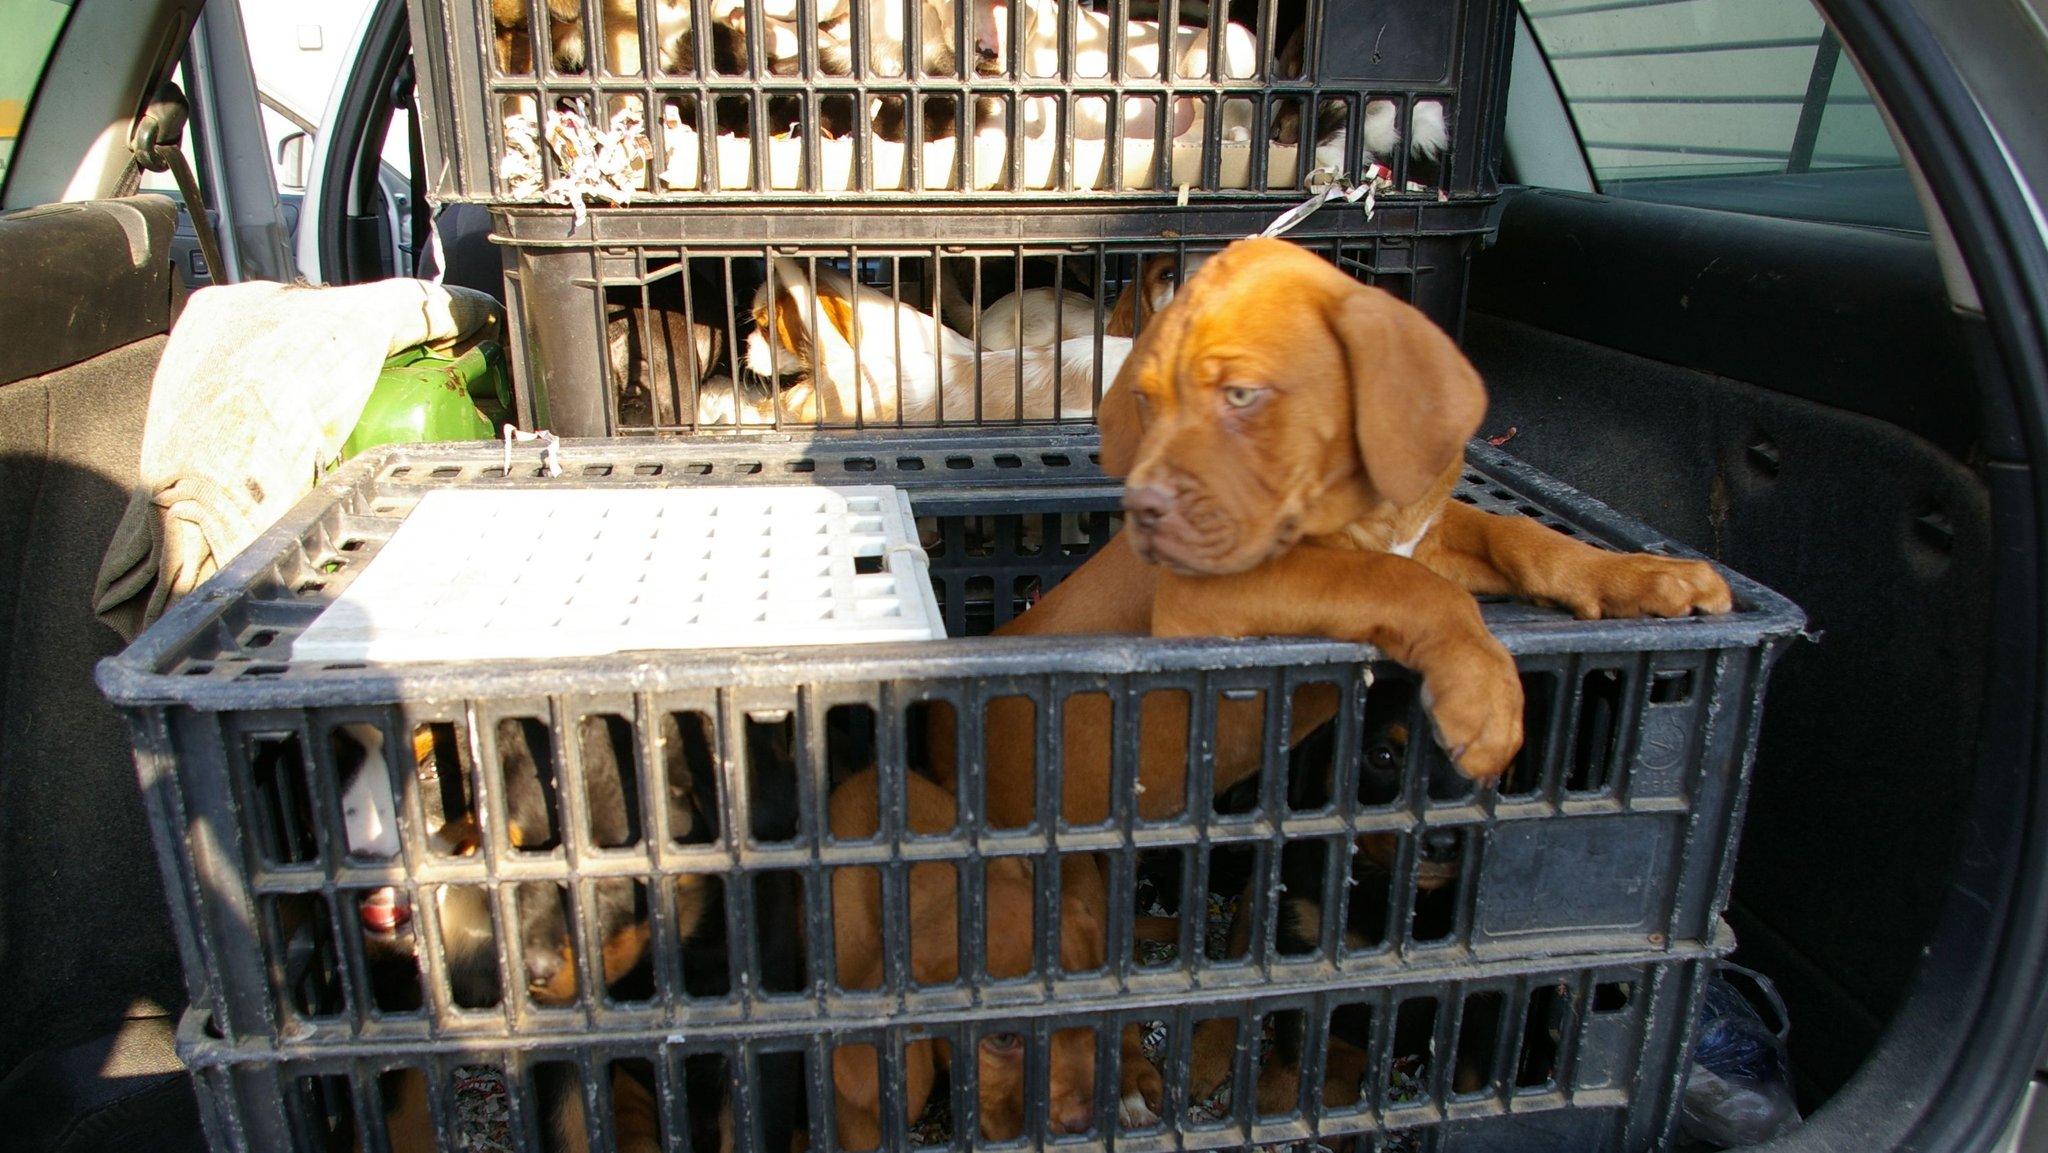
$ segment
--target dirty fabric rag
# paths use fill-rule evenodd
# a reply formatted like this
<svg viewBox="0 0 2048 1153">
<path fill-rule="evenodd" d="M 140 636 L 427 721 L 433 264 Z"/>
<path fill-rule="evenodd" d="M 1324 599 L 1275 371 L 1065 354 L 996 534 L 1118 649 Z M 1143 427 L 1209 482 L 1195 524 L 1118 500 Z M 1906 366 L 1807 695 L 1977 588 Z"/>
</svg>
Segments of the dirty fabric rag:
<svg viewBox="0 0 2048 1153">
<path fill-rule="evenodd" d="M 396 279 L 332 289 L 261 281 L 205 288 L 193 293 L 170 335 L 152 385 L 140 461 L 139 480 L 100 568 L 95 587 L 95 611 L 111 628 L 130 640 L 169 606 L 217 571 L 311 489 L 322 466 L 333 462 L 358 420 L 387 357 L 415 345 L 452 346 L 497 324 L 497 304 L 488 295 L 412 279 Z"/>
</svg>

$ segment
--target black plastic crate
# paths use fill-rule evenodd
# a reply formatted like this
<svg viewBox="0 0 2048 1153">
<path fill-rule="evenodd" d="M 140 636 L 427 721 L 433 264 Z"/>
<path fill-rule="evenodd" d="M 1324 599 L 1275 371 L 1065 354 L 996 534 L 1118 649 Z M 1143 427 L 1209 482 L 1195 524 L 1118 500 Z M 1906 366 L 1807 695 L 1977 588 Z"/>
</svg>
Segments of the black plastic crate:
<svg viewBox="0 0 2048 1153">
<path fill-rule="evenodd" d="M 645 170 L 623 184 L 632 201 L 814 203 L 818 195 L 901 202 L 925 197 L 1153 200 L 1187 189 L 1196 198 L 1292 197 L 1319 164 L 1358 181 L 1377 160 L 1402 195 L 1491 195 L 1510 40 L 1509 5 L 1499 0 L 1233 0 L 1221 22 L 1205 0 L 1105 0 L 1101 4 L 1011 3 L 1002 22 L 984 24 L 976 3 L 886 0 L 665 0 L 637 5 L 606 0 L 414 0 L 411 11 L 422 125 L 436 200 L 534 204 L 563 171 L 558 155 L 541 145 L 525 181 L 504 163 L 521 134 L 514 121 L 571 105 L 601 128 L 623 109 L 638 116 Z M 1176 28 L 1165 66 L 1141 46 Z M 1442 147 L 1418 152 L 1414 140 L 1435 137 Z"/>
<path fill-rule="evenodd" d="M 1158 210 L 904 213 L 890 209 L 809 212 L 609 210 L 574 228 L 559 210 L 494 213 L 508 259 L 507 291 L 515 326 L 515 367 L 527 423 L 572 436 L 1016 426 L 1092 426 L 1095 405 L 1149 314 L 1150 304 L 1231 240 L 1262 231 L 1277 214 L 1265 206 Z M 1468 262 L 1488 226 L 1486 204 L 1377 204 L 1372 212 L 1337 201 L 1287 235 L 1351 274 L 1418 307 L 1455 337 L 1461 331 Z M 805 403 L 803 390 L 774 387 L 814 367 L 783 340 L 764 350 L 765 334 L 786 327 L 859 350 L 860 373 L 840 369 L 842 403 Z M 811 302 L 822 296 L 846 301 L 843 278 L 857 278 L 865 300 L 856 322 Z M 1005 303 L 1032 300 L 1041 329 L 1023 330 Z M 1036 372 L 1058 380 L 1042 393 L 1019 394 L 1017 381 Z M 770 308 L 788 309 L 792 319 L 763 324 Z M 921 345 L 944 350 L 932 358 L 918 356 Z"/>
<path fill-rule="evenodd" d="M 901 1065 L 910 1046 L 939 1038 L 968 1053 L 987 1036 L 1013 1033 L 1034 1053 L 1064 1027 L 1091 1031 L 1105 1072 L 1094 1128 L 1129 1150 L 1224 1149 L 1348 1141 L 1381 1153 L 1619 1153 L 1670 1146 L 1699 996 L 1715 970 L 1713 958 L 1614 956 L 1509 968 L 1462 968 L 1412 985 L 1361 972 L 1293 995 L 1192 1003 L 1123 998 L 1112 1006 L 1072 1002 L 1031 1012 L 924 1013 L 914 1026 L 869 1017 L 832 1030 L 764 1024 L 745 1030 L 536 1034 L 517 1041 L 239 1049 L 209 1037 L 189 1018 L 179 1046 L 199 1085 L 216 1147 L 276 1150 L 346 1148 L 431 1148 L 407 1121 L 430 1107 L 453 1148 L 559 1149 L 534 1101 L 568 1094 L 586 1099 L 591 1148 L 719 1149 L 718 1115 L 729 1108 L 735 1148 L 778 1149 L 830 1106 L 829 1062 L 835 1045 L 872 1046 L 886 1067 Z M 1167 1102 L 1180 1124 L 1125 1125 L 1116 1116 L 1112 1024 L 1145 1029 L 1147 1049 L 1166 1067 L 1189 1059 L 1186 1040 L 1214 1012 L 1261 1040 L 1238 1051 L 1236 1077 L 1256 1081 L 1282 1027 L 1302 1030 L 1304 1052 L 1319 1053 L 1333 1034 L 1357 1039 L 1358 1053 L 1309 1065 L 1310 1077 L 1342 1065 L 1357 1087 L 1328 1101 L 1318 1093 Z M 882 1147 L 970 1147 L 955 1121 L 973 1116 L 973 1086 L 956 1074 L 915 1121 L 886 1126 Z M 657 1126 L 663 1145 L 635 1142 L 651 1099 L 673 1103 Z M 1107 1142 L 1069 1138 L 1064 1146 L 1103 1149 Z"/>
<path fill-rule="evenodd" d="M 911 492 L 950 629 L 976 634 L 1010 618 L 1108 538 L 1118 491 L 1093 465 L 1093 437 L 983 434 L 866 440 L 566 443 L 561 479 L 487 448 L 393 449 L 351 464 L 99 673 L 102 689 L 129 714 L 194 1008 L 183 1033 L 219 1148 L 315 1148 L 382 1124 L 379 1068 L 418 1067 L 449 1124 L 457 1065 L 499 1068 L 514 1128 L 539 1125 L 537 1095 L 574 1093 L 536 1080 L 532 1062 L 569 1061 L 601 1130 L 611 1060 L 653 1085 L 671 1142 L 730 1104 L 755 1149 L 776 1147 L 792 1109 L 755 1100 L 794 1063 L 814 1148 L 832 1138 L 831 1043 L 884 1042 L 886 1085 L 901 1087 L 898 1044 L 930 1031 L 1022 1038 L 1025 1116 L 1043 1121 L 1059 1030 L 1095 1029 L 1094 1138 L 1142 1148 L 1231 1146 L 1369 1129 L 1383 1148 L 1525 1148 L 1648 1149 L 1666 1142 L 1703 974 L 1733 943 L 1722 921 L 1768 666 L 1803 623 L 1795 607 L 1735 575 L 1736 612 L 1676 621 L 1582 621 L 1524 604 L 1487 604 L 1487 619 L 1523 668 L 1528 743 L 1498 788 L 1474 790 L 1427 740 L 1409 741 L 1367 789 L 1369 755 L 1388 717 L 1427 732 L 1399 671 L 1360 646 L 1311 640 L 967 639 L 843 648 L 629 653 L 600 658 L 379 666 L 292 663 L 288 643 L 365 566 L 423 493 L 442 487 L 891 483 Z M 1117 700 L 1122 728 L 1158 693 L 1180 696 L 1191 712 L 1190 748 L 1205 749 L 1219 710 L 1256 702 L 1267 734 L 1259 783 L 1206 804 L 1213 763 L 1197 752 L 1182 813 L 1139 820 L 1123 760 L 1105 824 L 986 828 L 975 751 L 989 700 L 1028 698 L 1049 758 L 1062 709 L 1084 694 Z M 1254 1021 L 1300 1013 L 1311 1075 L 1331 1002 L 1369 1002 L 1367 1108 L 1334 1118 L 1236 1115 L 1216 1128 L 1188 1111 L 1187 1049 L 1205 1018 L 1232 1020 L 1225 1046 L 1249 1079 Z M 833 969 L 831 874 L 850 865 L 884 870 L 886 924 L 901 926 L 911 863 L 954 870 L 965 982 L 914 985 L 903 932 L 885 932 L 883 988 L 839 989 Z M 821 834 L 829 788 L 872 761 L 892 798 L 929 758 L 932 720 L 952 718 L 962 785 L 950 832 L 845 842 Z M 1620 548 L 1683 551 L 1476 441 L 1458 497 Z M 1036 885 L 1028 918 L 997 922 L 983 881 L 1020 860 L 1039 878 L 1087 853 L 1106 863 L 1108 963 L 1097 972 L 1064 972 L 1058 888 Z M 1116 1116 L 1117 1024 L 1166 1021 L 1166 1127 L 1126 1132 Z M 1409 1053 L 1453 1050 L 1486 1052 L 1486 1076 L 1429 1070 L 1420 1107 L 1389 1099 L 1384 1087 Z M 351 841 L 343 802 L 365 778 L 389 785 L 397 838 L 374 852 Z M 1236 893 L 1244 934 L 1209 947 L 1213 915 L 1179 917 L 1164 956 L 1127 948 L 1143 918 L 1207 908 Z M 1291 943 L 1277 928 L 1276 905 L 1315 887 L 1351 914 Z M 1322 755 L 1283 739 L 1304 690 L 1339 700 Z M 985 931 L 1028 934 L 1030 976 L 992 980 Z M 547 835 L 514 844 L 505 815 L 521 787 L 547 792 Z M 614 978 L 600 960 L 618 927 L 646 926 L 646 969 Z M 674 1088 L 719 1053 L 755 1072 L 737 1081 L 698 1070 L 719 1103 Z M 373 907 L 396 889 L 415 914 L 397 934 L 379 931 Z M 975 1094 L 972 1062 L 955 1062 L 948 1099 L 962 1118 Z M 439 928 L 443 920 L 489 927 L 481 955 Z M 1488 993 L 1498 1028 L 1465 1033 L 1475 993 Z M 553 957 L 559 985 L 538 993 L 536 960 Z M 1433 1000 L 1439 1012 L 1418 1026 L 1399 1006 Z M 1320 771 L 1336 803 L 1294 789 Z M 454 849 L 466 818 L 479 825 L 473 852 Z M 1041 766 L 1041 796 L 1056 795 L 1056 759 Z M 882 829 L 904 828 L 890 801 Z"/>
</svg>

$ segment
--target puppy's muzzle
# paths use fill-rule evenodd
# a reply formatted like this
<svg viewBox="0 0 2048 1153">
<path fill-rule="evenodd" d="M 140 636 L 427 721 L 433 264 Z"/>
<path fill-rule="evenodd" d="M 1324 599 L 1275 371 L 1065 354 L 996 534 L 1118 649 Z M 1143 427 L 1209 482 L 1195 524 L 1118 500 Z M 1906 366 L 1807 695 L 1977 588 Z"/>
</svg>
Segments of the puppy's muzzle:
<svg viewBox="0 0 2048 1153">
<path fill-rule="evenodd" d="M 1064 1106 L 1054 1105 L 1049 1117 L 1050 1127 L 1055 1134 L 1068 1135 L 1087 1133 L 1092 1127 L 1093 1121 L 1092 1106 L 1085 1103 L 1076 1102 Z"/>
<path fill-rule="evenodd" d="M 1457 831 L 1433 827 L 1422 834 L 1419 847 L 1424 862 L 1439 864 L 1458 861 L 1460 854 L 1461 840 Z"/>
</svg>

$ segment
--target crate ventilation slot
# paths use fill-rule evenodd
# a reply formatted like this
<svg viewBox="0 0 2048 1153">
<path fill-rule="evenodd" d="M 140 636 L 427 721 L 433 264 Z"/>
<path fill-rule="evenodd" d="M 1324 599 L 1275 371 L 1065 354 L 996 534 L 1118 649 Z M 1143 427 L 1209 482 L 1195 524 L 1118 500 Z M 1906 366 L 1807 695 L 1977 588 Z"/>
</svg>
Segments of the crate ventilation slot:
<svg viewBox="0 0 2048 1153">
<path fill-rule="evenodd" d="M 292 644 L 298 661 L 401 661 L 573 657 L 637 650 L 921 640 L 945 635 L 905 493 L 890 486 L 525 491 L 445 490 L 428 493 L 356 580 Z"/>
</svg>

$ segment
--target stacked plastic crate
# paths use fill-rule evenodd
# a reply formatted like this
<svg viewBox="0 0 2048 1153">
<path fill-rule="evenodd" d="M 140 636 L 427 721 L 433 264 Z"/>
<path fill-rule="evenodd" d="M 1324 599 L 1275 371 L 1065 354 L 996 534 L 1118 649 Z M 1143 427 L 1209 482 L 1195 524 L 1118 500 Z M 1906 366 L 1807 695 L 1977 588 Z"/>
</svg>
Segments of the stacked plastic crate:
<svg viewBox="0 0 2048 1153">
<path fill-rule="evenodd" d="M 800 366 L 748 355 L 749 312 L 777 278 L 769 257 L 788 256 L 807 285 L 821 264 L 848 270 L 892 302 L 946 322 L 988 350 L 1022 342 L 1001 319 L 982 316 L 1005 295 L 1063 289 L 1062 335 L 1123 331 L 1110 314 L 1151 258 L 1156 282 L 1232 239 L 1260 231 L 1319 187 L 1375 187 L 1375 199 L 1316 214 L 1290 234 L 1419 306 L 1455 332 L 1463 307 L 1465 264 L 1492 202 L 1509 39 L 1506 4 L 1484 0 L 1351 4 L 1338 0 L 1236 0 L 1222 21 L 1205 0 L 1113 0 L 1097 5 L 987 0 L 587 0 L 443 0 L 413 5 L 421 120 L 435 199 L 487 204 L 507 255 L 527 415 L 567 436 L 760 424 L 835 428 L 995 422 L 980 406 L 938 414 L 908 412 L 887 393 L 919 385 L 878 364 L 879 392 L 863 410 L 811 411 L 743 396 L 750 373 L 788 375 Z M 1009 416 L 1010 421 L 1088 420 L 1072 407 Z M 1080 392 L 1108 384 L 1083 368 Z"/>
</svg>

